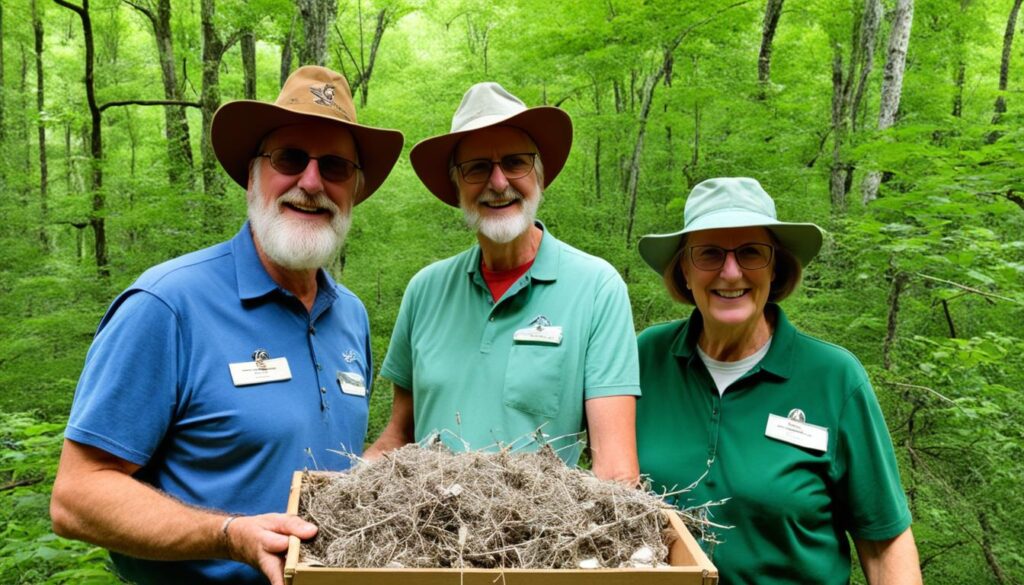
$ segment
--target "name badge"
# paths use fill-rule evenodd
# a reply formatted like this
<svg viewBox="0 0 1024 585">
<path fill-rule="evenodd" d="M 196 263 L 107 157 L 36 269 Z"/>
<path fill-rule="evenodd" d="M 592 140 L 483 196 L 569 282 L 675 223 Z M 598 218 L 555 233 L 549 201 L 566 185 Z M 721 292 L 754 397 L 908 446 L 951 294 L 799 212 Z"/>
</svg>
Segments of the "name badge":
<svg viewBox="0 0 1024 585">
<path fill-rule="evenodd" d="M 561 326 L 547 326 L 543 327 L 528 327 L 515 331 L 513 338 L 514 342 L 553 345 L 560 345 L 563 335 L 563 330 Z"/>
<path fill-rule="evenodd" d="M 828 428 L 794 420 L 773 414 L 769 414 L 765 435 L 774 439 L 802 447 L 822 452 L 827 451 L 828 439 Z"/>
<path fill-rule="evenodd" d="M 237 387 L 271 382 L 291 380 L 292 376 L 287 358 L 264 359 L 248 362 L 228 363 L 233 383 Z"/>
<path fill-rule="evenodd" d="M 366 396 L 366 389 L 363 377 L 359 373 L 337 371 L 337 379 L 343 393 L 355 396 Z"/>
</svg>

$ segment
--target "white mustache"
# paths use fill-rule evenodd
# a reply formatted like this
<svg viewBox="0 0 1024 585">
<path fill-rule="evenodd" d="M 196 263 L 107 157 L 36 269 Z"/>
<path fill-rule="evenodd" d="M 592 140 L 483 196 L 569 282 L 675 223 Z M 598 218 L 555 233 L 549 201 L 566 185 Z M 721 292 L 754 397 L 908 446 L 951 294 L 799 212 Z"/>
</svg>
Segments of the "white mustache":
<svg viewBox="0 0 1024 585">
<path fill-rule="evenodd" d="M 517 190 L 510 186 L 500 193 L 489 189 L 482 194 L 477 201 L 478 204 L 491 203 L 501 203 L 525 199 L 524 196 Z"/>
<path fill-rule="evenodd" d="M 299 205 L 305 207 L 315 207 L 327 210 L 336 215 L 340 213 L 340 209 L 326 194 L 322 193 L 311 194 L 298 187 L 294 187 L 277 199 L 277 205 L 292 204 Z"/>
</svg>

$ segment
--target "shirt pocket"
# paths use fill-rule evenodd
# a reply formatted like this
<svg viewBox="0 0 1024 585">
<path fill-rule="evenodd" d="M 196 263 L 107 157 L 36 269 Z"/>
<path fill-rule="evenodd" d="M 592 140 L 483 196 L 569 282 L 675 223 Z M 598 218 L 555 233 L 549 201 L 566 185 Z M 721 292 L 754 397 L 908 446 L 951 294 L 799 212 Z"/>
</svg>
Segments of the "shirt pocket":
<svg viewBox="0 0 1024 585">
<path fill-rule="evenodd" d="M 564 381 L 566 377 L 565 366 L 565 348 L 560 345 L 516 344 L 511 347 L 504 383 L 504 406 L 547 418 L 554 418 L 560 410 Z"/>
</svg>

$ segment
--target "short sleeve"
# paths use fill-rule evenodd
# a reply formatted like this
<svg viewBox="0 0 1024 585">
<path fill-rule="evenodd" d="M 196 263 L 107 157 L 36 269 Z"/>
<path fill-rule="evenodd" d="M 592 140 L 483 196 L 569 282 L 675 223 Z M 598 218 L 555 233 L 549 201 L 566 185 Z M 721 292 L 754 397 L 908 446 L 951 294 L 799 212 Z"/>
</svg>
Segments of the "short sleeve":
<svg viewBox="0 0 1024 585">
<path fill-rule="evenodd" d="M 638 359 L 636 337 L 626 285 L 617 273 L 613 273 L 596 292 L 594 311 L 586 350 L 584 378 L 585 399 L 617 395 L 640 395 Z"/>
<path fill-rule="evenodd" d="M 124 293 L 109 310 L 87 355 L 83 372 L 79 380 L 65 436 L 72 441 L 95 447 L 134 464 L 144 466 L 156 450 L 173 422 L 179 400 L 179 359 L 182 352 L 177 318 L 168 306 L 150 293 L 136 290 Z"/>
<path fill-rule="evenodd" d="M 847 398 L 840 417 L 836 459 L 833 468 L 838 488 L 837 498 L 840 502 L 844 524 L 853 537 L 866 540 L 886 540 L 901 534 L 911 524 L 911 515 L 901 483 L 898 467 L 889 433 L 876 397 L 867 380 Z"/>
<path fill-rule="evenodd" d="M 380 375 L 401 387 L 411 391 L 413 387 L 413 361 L 411 336 L 414 307 L 415 284 L 418 280 L 414 278 L 406 289 L 393 330 L 387 353 L 383 362 Z"/>
</svg>

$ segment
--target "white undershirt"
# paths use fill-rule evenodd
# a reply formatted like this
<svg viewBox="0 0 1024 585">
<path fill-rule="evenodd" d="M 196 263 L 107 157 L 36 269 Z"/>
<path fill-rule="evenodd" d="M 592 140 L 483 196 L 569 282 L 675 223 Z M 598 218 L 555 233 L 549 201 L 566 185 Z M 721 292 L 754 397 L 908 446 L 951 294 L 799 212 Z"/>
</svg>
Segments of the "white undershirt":
<svg viewBox="0 0 1024 585">
<path fill-rule="evenodd" d="M 730 385 L 749 371 L 767 354 L 773 337 L 769 337 L 768 341 L 754 353 L 737 361 L 719 361 L 712 358 L 697 345 L 698 355 L 708 370 L 714 381 L 721 397 Z"/>
</svg>

